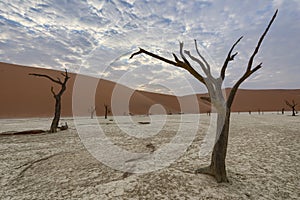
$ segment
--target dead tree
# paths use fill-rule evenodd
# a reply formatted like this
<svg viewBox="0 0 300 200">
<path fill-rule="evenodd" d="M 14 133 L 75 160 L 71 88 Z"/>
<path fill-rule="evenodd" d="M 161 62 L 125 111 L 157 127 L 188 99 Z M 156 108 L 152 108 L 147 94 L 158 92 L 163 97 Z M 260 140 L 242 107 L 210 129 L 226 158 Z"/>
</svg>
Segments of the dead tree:
<svg viewBox="0 0 300 200">
<path fill-rule="evenodd" d="M 96 111 L 96 107 L 92 106 L 91 106 L 89 110 L 91 118 L 92 120 Z"/>
<path fill-rule="evenodd" d="M 138 52 L 133 53 L 130 58 L 132 58 L 140 54 L 144 54 L 179 68 L 185 69 L 199 81 L 206 86 L 210 97 L 209 101 L 216 110 L 217 114 L 217 121 L 216 140 L 213 149 L 210 166 L 198 169 L 194 172 L 212 175 L 219 182 L 228 182 L 226 172 L 225 161 L 227 150 L 229 128 L 231 108 L 236 93 L 240 85 L 251 75 L 262 67 L 262 62 L 254 67 L 253 61 L 267 33 L 276 17 L 278 10 L 276 11 L 264 32 L 261 36 L 249 60 L 244 73 L 232 88 L 227 99 L 222 92 L 222 85 L 225 78 L 225 72 L 230 61 L 233 61 L 238 52 L 232 54 L 235 47 L 240 41 L 243 38 L 241 37 L 234 43 L 229 51 L 227 56 L 221 69 L 220 76 L 216 78 L 211 75 L 211 68 L 209 64 L 201 54 L 198 49 L 196 39 L 195 42 L 195 48 L 199 58 L 194 57 L 189 51 L 183 50 L 184 42 L 179 42 L 179 51 L 181 59 L 173 53 L 174 60 L 168 59 L 140 48 Z M 187 59 L 186 55 L 193 61 L 199 64 L 206 77 L 202 75 L 195 70 Z"/>
<path fill-rule="evenodd" d="M 293 99 L 292 102 L 293 103 L 289 103 L 286 99 L 285 101 L 286 103 L 292 110 L 292 116 L 296 116 L 295 108 L 297 105 Z"/>
<path fill-rule="evenodd" d="M 58 77 L 55 79 L 47 75 L 43 74 L 30 73 L 29 75 L 35 76 L 42 77 L 46 78 L 59 85 L 60 85 L 60 89 L 58 93 L 55 93 L 55 92 L 52 86 L 51 89 L 51 91 L 55 99 L 55 112 L 50 129 L 51 134 L 52 133 L 57 132 L 57 130 L 59 123 L 61 112 L 61 99 L 63 94 L 66 89 L 66 85 L 69 78 L 67 70 L 65 70 L 65 73 L 61 73 L 61 74 L 64 78 L 64 80 L 62 80 Z"/>
<path fill-rule="evenodd" d="M 110 114 L 110 110 L 108 105 L 106 104 L 104 104 L 105 112 L 105 119 L 107 119 L 107 116 L 109 112 Z"/>
</svg>

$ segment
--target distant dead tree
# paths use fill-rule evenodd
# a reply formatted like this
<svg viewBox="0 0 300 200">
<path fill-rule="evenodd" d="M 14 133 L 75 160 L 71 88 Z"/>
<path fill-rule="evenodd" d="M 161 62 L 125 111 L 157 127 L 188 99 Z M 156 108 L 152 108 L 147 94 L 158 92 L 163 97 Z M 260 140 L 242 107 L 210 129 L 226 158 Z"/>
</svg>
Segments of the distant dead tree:
<svg viewBox="0 0 300 200">
<path fill-rule="evenodd" d="M 295 108 L 297 105 L 293 99 L 292 102 L 293 103 L 289 103 L 286 99 L 285 102 L 292 110 L 292 116 L 296 116 Z"/>
<path fill-rule="evenodd" d="M 208 109 L 206 112 L 207 116 L 210 116 L 211 114 L 211 109 Z"/>
<path fill-rule="evenodd" d="M 50 132 L 53 133 L 57 132 L 57 130 L 59 123 L 61 112 L 61 99 L 63 94 L 66 89 L 66 84 L 70 77 L 68 75 L 67 69 L 65 69 L 65 73 L 61 73 L 61 74 L 64 78 L 64 80 L 62 80 L 58 77 L 55 79 L 47 75 L 43 74 L 30 73 L 29 75 L 41 77 L 47 78 L 48 79 L 55 83 L 60 85 L 61 87 L 59 92 L 57 93 L 55 93 L 53 87 L 51 87 L 51 91 L 55 99 L 55 112 L 50 129 Z"/>
<path fill-rule="evenodd" d="M 104 104 L 105 112 L 105 119 L 107 119 L 107 116 L 109 112 L 110 114 L 110 110 L 108 105 L 106 104 Z"/>
<path fill-rule="evenodd" d="M 221 69 L 220 76 L 216 78 L 211 75 L 211 68 L 209 64 L 206 60 L 200 53 L 198 49 L 196 39 L 195 42 L 195 48 L 199 58 L 194 57 L 189 51 L 183 50 L 184 42 L 179 42 L 179 49 L 181 60 L 174 52 L 173 54 L 174 60 L 169 59 L 140 48 L 138 52 L 133 53 L 130 57 L 130 59 L 140 54 L 144 54 L 179 68 L 185 69 L 199 81 L 206 86 L 210 97 L 208 101 L 211 103 L 216 110 L 217 114 L 217 121 L 216 140 L 213 149 L 210 166 L 198 169 L 194 172 L 208 174 L 214 177 L 219 182 L 229 182 L 226 173 L 225 160 L 227 151 L 227 147 L 229 130 L 231 107 L 236 93 L 240 85 L 251 75 L 262 67 L 262 62 L 254 67 L 253 61 L 262 43 L 264 38 L 276 17 L 278 10 L 276 11 L 264 32 L 261 36 L 248 62 L 245 72 L 235 84 L 231 90 L 227 99 L 223 94 L 222 89 L 222 85 L 225 78 L 225 73 L 229 62 L 233 61 L 238 52 L 232 54 L 235 47 L 240 41 L 243 38 L 241 37 L 234 43 L 229 51 L 227 56 Z M 192 66 L 186 57 L 186 55 L 193 61 L 199 64 L 206 77 L 197 72 Z"/>
<path fill-rule="evenodd" d="M 91 119 L 93 119 L 94 115 L 96 111 L 96 107 L 95 106 L 91 106 L 89 110 Z"/>
</svg>

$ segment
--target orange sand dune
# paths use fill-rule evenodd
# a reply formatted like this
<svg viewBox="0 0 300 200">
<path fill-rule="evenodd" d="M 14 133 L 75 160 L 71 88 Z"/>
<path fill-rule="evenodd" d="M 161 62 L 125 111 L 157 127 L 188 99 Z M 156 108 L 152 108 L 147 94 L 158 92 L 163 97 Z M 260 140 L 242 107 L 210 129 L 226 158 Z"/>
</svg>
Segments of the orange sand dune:
<svg viewBox="0 0 300 200">
<path fill-rule="evenodd" d="M 232 111 L 236 112 L 239 111 L 252 111 L 252 112 L 260 110 L 265 111 L 279 111 L 283 108 L 286 110 L 292 110 L 285 104 L 285 100 L 288 100 L 290 102 L 294 101 L 300 103 L 300 94 L 300 89 L 294 90 L 284 90 L 280 89 L 268 90 L 248 90 L 240 89 L 237 93 L 234 104 L 233 103 Z M 300 104 L 299 105 L 296 109 L 300 110 Z"/>
<path fill-rule="evenodd" d="M 182 112 L 179 102 L 188 102 L 193 99 L 192 95 L 179 97 L 142 91 L 137 91 L 122 85 L 106 80 L 100 80 L 95 78 L 82 75 L 70 74 L 70 79 L 67 85 L 67 91 L 63 94 L 62 103 L 62 116 L 69 116 L 76 115 L 86 116 L 90 115 L 90 111 L 95 104 L 97 115 L 104 115 L 104 104 L 109 105 L 114 115 L 143 114 L 160 114 L 161 110 L 151 109 L 155 104 L 159 104 L 163 106 L 166 113 L 178 113 Z M 45 78 L 41 78 L 27 75 L 30 73 L 37 73 L 46 74 L 53 77 L 58 77 L 61 73 L 58 71 L 39 68 L 27 67 L 0 62 L 0 78 L 1 82 L 0 87 L 1 94 L 0 103 L 0 118 L 48 117 L 52 117 L 54 110 L 54 99 L 50 90 L 52 85 L 56 91 L 58 89 L 53 82 Z M 246 112 L 250 111 L 255 112 L 259 110 L 264 111 L 277 111 L 282 109 L 289 110 L 283 101 L 286 99 L 290 101 L 293 99 L 299 103 L 300 101 L 300 89 L 294 90 L 245 90 L 241 89 L 238 92 L 231 111 L 237 111 Z M 197 95 L 200 112 L 206 112 L 210 110 L 210 106 L 199 98 L 206 94 L 199 94 Z M 197 109 L 192 106 L 183 108 L 185 113 L 198 113 Z M 72 96 L 81 97 L 79 100 L 72 100 Z M 74 90 L 74 80 L 78 81 Z M 72 110 L 72 104 L 76 111 Z"/>
</svg>

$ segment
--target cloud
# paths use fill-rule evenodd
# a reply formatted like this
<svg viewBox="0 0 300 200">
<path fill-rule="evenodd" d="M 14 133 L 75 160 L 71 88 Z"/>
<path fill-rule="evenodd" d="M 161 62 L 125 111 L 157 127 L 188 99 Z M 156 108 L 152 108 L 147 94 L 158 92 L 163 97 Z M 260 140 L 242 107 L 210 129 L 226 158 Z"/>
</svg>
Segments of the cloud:
<svg viewBox="0 0 300 200">
<path fill-rule="evenodd" d="M 54 0 L 33 1 L 1 0 L 0 5 L 0 51 L 1 61 L 19 64 L 58 69 L 67 68 L 71 71 L 105 78 L 116 81 L 125 75 L 132 78 L 123 82 L 132 87 L 137 87 L 143 84 L 150 90 L 151 81 L 155 80 L 155 84 L 167 85 L 181 94 L 185 94 L 187 90 L 183 83 L 186 79 L 198 92 L 203 92 L 203 88 L 188 72 L 170 66 L 152 58 L 140 55 L 132 60 L 128 60 L 129 55 L 141 47 L 173 60 L 172 51 L 178 55 L 179 46 L 177 41 L 185 41 L 185 49 L 190 50 L 196 56 L 193 40 L 197 39 L 201 51 L 212 65 L 214 75 L 218 75 L 220 69 L 230 47 L 243 34 L 243 39 L 236 48 L 239 53 L 234 62 L 229 64 L 225 87 L 231 86 L 242 74 L 259 37 L 265 28 L 276 8 L 279 8 L 279 15 L 267 36 L 254 63 L 263 62 L 263 68 L 241 86 L 247 88 L 300 88 L 298 75 L 300 71 L 298 64 L 299 51 L 297 46 L 300 42 L 300 27 L 295 23 L 300 17 L 300 2 L 295 0 L 288 1 L 274 0 L 258 1 L 254 3 L 250 1 L 241 2 L 232 0 L 223 1 L 197 0 L 193 1 L 177 0 L 164 1 L 158 0 L 143 0 L 139 1 L 131 0 L 107 0 L 103 1 L 93 0 L 74 1 Z M 195 69 L 201 73 L 200 67 L 195 63 Z M 159 91 L 156 87 L 152 86 L 153 91 Z"/>
</svg>

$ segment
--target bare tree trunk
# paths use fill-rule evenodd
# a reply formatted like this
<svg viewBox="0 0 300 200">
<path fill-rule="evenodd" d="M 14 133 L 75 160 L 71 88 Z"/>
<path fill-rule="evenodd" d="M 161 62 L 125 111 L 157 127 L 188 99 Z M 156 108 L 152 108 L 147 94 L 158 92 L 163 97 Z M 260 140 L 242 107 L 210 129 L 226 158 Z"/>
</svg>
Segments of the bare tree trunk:
<svg viewBox="0 0 300 200">
<path fill-rule="evenodd" d="M 225 113 L 219 112 L 218 111 L 217 122 L 217 132 L 219 132 L 216 137 L 216 143 L 215 143 L 211 157 L 211 162 L 209 166 L 207 167 L 197 169 L 196 172 L 197 173 L 207 174 L 212 176 L 215 177 L 216 181 L 219 182 L 228 182 L 226 171 L 226 163 L 225 163 L 227 151 L 228 137 L 229 133 L 230 117 L 230 112 L 228 109 Z"/>
<path fill-rule="evenodd" d="M 292 109 L 292 116 L 296 116 L 295 111 L 295 106 L 293 106 Z"/>
<path fill-rule="evenodd" d="M 105 109 L 105 119 L 107 119 L 108 111 L 108 105 L 104 105 Z"/>
<path fill-rule="evenodd" d="M 50 128 L 50 132 L 52 133 L 57 132 L 57 130 L 59 123 L 61 111 L 61 98 L 57 96 L 55 98 L 55 112 L 54 117 L 52 121 L 51 127 Z"/>
</svg>

